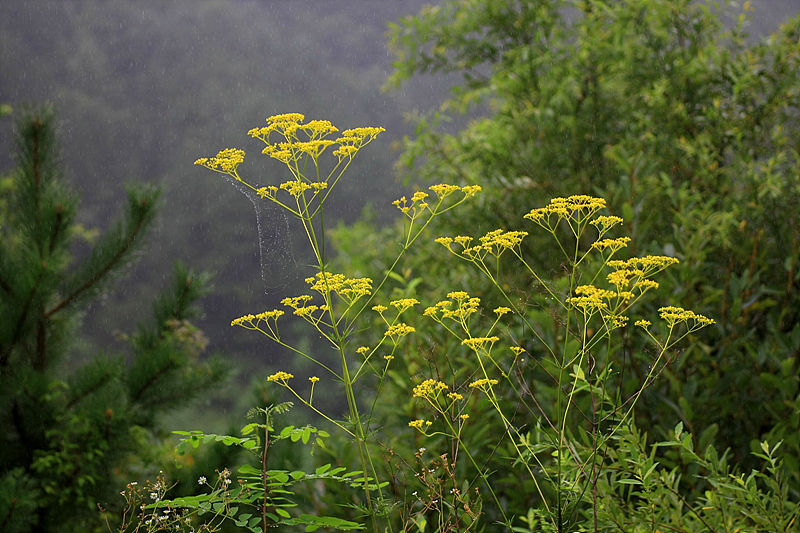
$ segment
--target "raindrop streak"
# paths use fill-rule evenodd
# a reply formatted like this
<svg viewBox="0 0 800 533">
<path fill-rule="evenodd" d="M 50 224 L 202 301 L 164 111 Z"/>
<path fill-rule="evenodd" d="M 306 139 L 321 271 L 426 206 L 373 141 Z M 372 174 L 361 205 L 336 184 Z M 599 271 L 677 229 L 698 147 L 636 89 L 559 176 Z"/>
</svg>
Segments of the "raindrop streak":
<svg viewBox="0 0 800 533">
<path fill-rule="evenodd" d="M 274 294 L 286 288 L 291 280 L 296 279 L 296 262 L 291 249 L 290 235 L 287 217 L 280 207 L 267 200 L 260 198 L 256 192 L 232 177 L 226 179 L 251 201 L 255 210 L 258 229 L 261 272 L 266 294 Z"/>
</svg>

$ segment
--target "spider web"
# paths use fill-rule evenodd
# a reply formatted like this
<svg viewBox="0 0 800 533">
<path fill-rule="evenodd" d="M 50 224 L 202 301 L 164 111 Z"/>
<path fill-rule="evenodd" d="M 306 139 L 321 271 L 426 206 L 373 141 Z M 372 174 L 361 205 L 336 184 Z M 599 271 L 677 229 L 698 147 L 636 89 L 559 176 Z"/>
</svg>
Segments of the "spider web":
<svg viewBox="0 0 800 533">
<path fill-rule="evenodd" d="M 227 177 L 228 181 L 251 201 L 255 210 L 258 230 L 261 272 L 266 294 L 273 294 L 286 288 L 292 280 L 296 278 L 297 265 L 291 249 L 291 240 L 289 230 L 288 220 L 281 207 L 268 200 L 260 198 L 256 192 L 239 181 L 231 177 Z"/>
</svg>

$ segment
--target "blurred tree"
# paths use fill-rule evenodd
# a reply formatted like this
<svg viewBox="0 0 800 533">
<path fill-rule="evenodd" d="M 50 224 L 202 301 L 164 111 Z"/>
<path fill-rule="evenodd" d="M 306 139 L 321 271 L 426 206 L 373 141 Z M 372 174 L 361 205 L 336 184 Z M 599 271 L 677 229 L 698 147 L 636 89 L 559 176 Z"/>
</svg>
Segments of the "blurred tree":
<svg viewBox="0 0 800 533">
<path fill-rule="evenodd" d="M 198 356 L 208 341 L 188 320 L 198 313 L 194 301 L 204 293 L 208 276 L 193 274 L 180 264 L 176 265 L 172 287 L 157 298 L 152 325 L 140 325 L 130 339 L 132 357 L 100 354 L 91 358 L 78 352 L 81 311 L 104 294 L 139 250 L 156 216 L 160 191 L 147 186 L 130 186 L 124 217 L 95 244 L 86 258 L 76 262 L 70 250 L 79 233 L 74 223 L 79 201 L 66 187 L 59 170 L 53 110 L 46 107 L 28 109 L 19 115 L 16 125 L 16 168 L 4 183 L 9 200 L 0 214 L 0 446 L 0 529 L 5 532 L 40 531 L 94 531 L 105 527 L 97 505 L 119 500 L 120 475 L 130 466 L 144 467 L 142 459 L 158 439 L 157 416 L 183 404 L 217 386 L 229 373 L 221 361 L 198 362 Z M 91 359 L 86 364 L 74 364 L 80 358 Z"/>
</svg>

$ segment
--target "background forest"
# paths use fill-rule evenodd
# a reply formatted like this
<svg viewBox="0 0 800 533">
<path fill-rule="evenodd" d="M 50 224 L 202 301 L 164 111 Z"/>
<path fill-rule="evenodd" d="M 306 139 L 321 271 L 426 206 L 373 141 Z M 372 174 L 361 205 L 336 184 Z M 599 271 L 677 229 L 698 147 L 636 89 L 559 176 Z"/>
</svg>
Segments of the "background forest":
<svg viewBox="0 0 800 533">
<path fill-rule="evenodd" d="M 494 288 L 463 266 L 429 259 L 442 251 L 432 238 L 519 227 L 522 215 L 558 196 L 585 194 L 606 198 L 611 214 L 624 217 L 632 256 L 647 253 L 679 257 L 682 265 L 660 281 L 660 293 L 718 322 L 692 337 L 640 399 L 635 423 L 652 441 L 680 440 L 679 422 L 698 453 L 712 445 L 742 472 L 775 473 L 750 452 L 770 455 L 759 443 L 784 441 L 777 456 L 785 467 L 780 488 L 756 479 L 753 486 L 798 502 L 800 439 L 798 288 L 798 130 L 800 25 L 789 2 L 755 2 L 712 9 L 661 0 L 587 3 L 465 1 L 422 10 L 423 1 L 298 3 L 294 2 L 208 2 L 5 2 L 0 19 L 0 100 L 21 116 L 42 116 L 53 147 L 52 176 L 81 197 L 54 188 L 74 210 L 74 236 L 51 248 L 59 265 L 85 273 L 114 245 L 114 220 L 121 220 L 115 277 L 89 290 L 70 319 L 53 325 L 53 334 L 72 331 L 47 372 L 69 383 L 57 394 L 43 380 L 36 388 L 51 404 L 89 392 L 95 375 L 115 375 L 124 399 L 116 440 L 80 428 L 79 418 L 109 422 L 109 410 L 58 411 L 34 422 L 50 453 L 34 459 L 38 489 L 10 469 L 31 458 L 4 458 L 4 515 L 13 519 L 15 491 L 43 491 L 12 531 L 64 527 L 64 510 L 78 504 L 73 530 L 100 528 L 93 505 L 120 492 L 120 476 L 149 475 L 173 460 L 160 438 L 170 429 L 226 432 L 254 402 L 276 403 L 285 397 L 262 380 L 280 368 L 305 375 L 308 365 L 262 337 L 229 327 L 230 320 L 247 312 L 277 308 L 283 296 L 299 294 L 314 258 L 296 222 L 284 235 L 282 218 L 270 215 L 280 247 L 291 249 L 295 264 L 278 265 L 290 275 L 277 292 L 264 294 L 253 205 L 223 180 L 191 164 L 228 146 L 254 153 L 239 168 L 258 185 L 276 182 L 281 167 L 258 157 L 245 133 L 271 115 L 295 111 L 340 127 L 380 126 L 386 129 L 359 158 L 325 210 L 336 254 L 334 268 L 356 277 L 385 272 L 398 228 L 392 201 L 414 186 L 481 184 L 485 193 L 453 216 L 442 216 L 400 266 L 387 288 L 391 295 L 435 302 L 448 290 L 469 290 L 490 305 L 500 302 Z M 383 447 L 411 460 L 420 446 L 437 447 L 406 425 L 421 412 L 407 400 L 422 377 L 440 369 L 435 346 L 447 346 L 442 329 L 414 322 L 419 337 L 397 353 L 399 373 L 387 382 L 365 382 L 361 400 L 382 394 L 376 413 L 385 419 Z M 16 262 L 21 240 L 7 228 L 30 228 L 20 213 L 26 157 L 5 158 L 36 138 L 36 127 L 14 139 L 12 119 L 0 122 L 3 187 L 3 272 L 35 271 Z M 44 435 L 48 423 L 109 442 L 90 490 L 77 490 L 59 499 L 59 486 L 77 482 L 67 441 Z M 706 455 L 695 461 L 687 450 L 661 458 L 661 467 L 687 473 L 676 485 L 686 497 L 685 506 L 700 501 L 725 469 Z M 170 474 L 184 481 L 176 490 L 188 496 L 198 475 L 243 460 L 223 446 Z M 568 521 L 549 522 L 537 513 L 531 486 L 504 503 L 529 531 L 578 527 Z M 277 463 L 358 467 L 346 440 L 330 440 L 328 453 L 302 459 L 279 447 Z M 337 509 L 336 501 L 359 501 L 345 489 L 301 498 L 301 505 L 359 522 L 359 509 Z M 183 386 L 180 398 L 146 397 L 159 355 L 177 364 L 155 391 Z M 310 354 L 324 349 L 318 336 L 287 320 L 286 343 Z M 536 266 L 556 272 L 545 241 L 530 236 L 522 249 Z M 146 222 L 146 248 L 126 249 L 122 242 L 136 215 Z M 655 492 L 617 495 L 632 521 L 643 502 L 660 501 Z M 404 526 L 412 530 L 434 529 L 431 505 L 406 516 Z M 523 272 L 509 271 L 501 287 L 523 296 L 532 282 Z M 43 289 L 49 301 L 82 285 L 68 276 Z M 639 361 L 618 387 L 628 395 L 649 369 Z M 335 387 L 321 385 L 317 395 L 343 412 Z M 682 530 L 724 531 L 707 516 Z M 617 358 L 648 350 L 627 336 Z M 491 467 L 505 485 L 514 468 L 498 459 Z M 634 531 L 608 511 L 606 530 Z M 353 341 L 374 346 L 379 330 L 364 330 Z M 101 367 L 98 354 L 122 354 L 118 366 Z M 43 353 L 34 340 L 3 348 Z M 163 207 L 158 219 L 136 208 L 147 203 Z M 504 520 L 486 504 L 487 528 Z M 762 530 L 799 527 L 787 510 L 788 520 Z M 5 388 L 3 409 L 23 393 Z M 159 184 L 160 191 L 127 187 L 130 182 Z M 14 318 L 19 306 L 9 299 L 2 312 Z M 56 114 L 25 102 L 54 102 Z M 295 407 L 293 424 L 310 417 Z M 48 469 L 60 469 L 61 481 L 47 478 Z M 454 527 L 471 528 L 457 512 Z M 132 427 L 145 432 L 130 441 Z M 467 466 L 460 476 L 477 479 Z M 647 302 L 651 313 L 664 302 Z"/>
</svg>

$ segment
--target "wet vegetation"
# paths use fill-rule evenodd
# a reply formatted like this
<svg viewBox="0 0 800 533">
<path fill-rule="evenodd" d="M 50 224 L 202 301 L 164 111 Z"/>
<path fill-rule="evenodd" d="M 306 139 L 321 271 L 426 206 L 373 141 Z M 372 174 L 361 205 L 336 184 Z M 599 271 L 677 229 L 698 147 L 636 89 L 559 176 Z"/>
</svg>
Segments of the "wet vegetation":
<svg viewBox="0 0 800 533">
<path fill-rule="evenodd" d="M 755 3 L 715 5 L 663 0 L 592 2 L 461 0 L 423 7 L 412 1 L 355 10 L 350 3 L 328 2 L 311 11 L 294 4 L 208 1 L 190 3 L 8 3 L 2 21 L 4 132 L 10 154 L 0 191 L 0 466 L 0 530 L 11 531 L 350 529 L 381 531 L 797 531 L 800 527 L 800 245 L 800 17 L 788 19 L 761 39 L 747 34 Z"/>
</svg>

